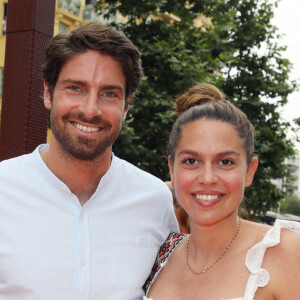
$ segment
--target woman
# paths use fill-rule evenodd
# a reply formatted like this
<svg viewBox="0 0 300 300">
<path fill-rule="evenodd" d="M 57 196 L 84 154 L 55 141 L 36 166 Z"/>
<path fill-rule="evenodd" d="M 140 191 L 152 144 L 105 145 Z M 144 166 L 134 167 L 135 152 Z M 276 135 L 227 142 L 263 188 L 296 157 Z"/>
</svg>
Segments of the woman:
<svg viewBox="0 0 300 300">
<path fill-rule="evenodd" d="M 300 299 L 300 236 L 294 232 L 300 233 L 300 223 L 277 220 L 273 227 L 242 220 L 238 217 L 238 209 L 244 194 L 244 189 L 250 185 L 258 165 L 258 160 L 254 155 L 254 129 L 244 113 L 224 98 L 222 93 L 212 85 L 202 84 L 192 88 L 176 101 L 176 108 L 179 115 L 171 133 L 169 144 L 169 168 L 177 199 L 189 216 L 191 235 L 172 234 L 161 248 L 151 274 L 145 285 L 147 299 L 161 300 L 194 299 L 214 300 L 225 299 L 237 300 Z"/>
</svg>

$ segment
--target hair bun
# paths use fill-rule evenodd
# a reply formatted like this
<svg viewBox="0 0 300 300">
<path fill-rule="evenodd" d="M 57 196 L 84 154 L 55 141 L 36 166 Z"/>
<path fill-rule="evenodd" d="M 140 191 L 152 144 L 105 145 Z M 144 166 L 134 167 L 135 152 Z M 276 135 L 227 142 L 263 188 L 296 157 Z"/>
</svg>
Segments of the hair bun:
<svg viewBox="0 0 300 300">
<path fill-rule="evenodd" d="M 175 102 L 175 109 L 178 116 L 190 108 L 197 105 L 201 105 L 212 101 L 223 101 L 225 100 L 224 95 L 219 89 L 214 86 L 210 84 L 199 84 L 191 88 L 185 93 L 178 98 Z"/>
</svg>

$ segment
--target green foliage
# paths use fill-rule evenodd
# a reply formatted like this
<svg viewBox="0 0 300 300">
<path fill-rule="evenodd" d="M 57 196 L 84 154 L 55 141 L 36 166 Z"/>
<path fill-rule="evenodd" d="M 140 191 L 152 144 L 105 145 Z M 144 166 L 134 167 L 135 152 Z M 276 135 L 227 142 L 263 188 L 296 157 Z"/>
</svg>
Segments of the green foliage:
<svg viewBox="0 0 300 300">
<path fill-rule="evenodd" d="M 300 201 L 297 197 L 293 196 L 289 196 L 285 199 L 282 209 L 281 207 L 281 212 L 295 215 L 300 216 Z"/>
<path fill-rule="evenodd" d="M 193 85 L 203 82 L 209 82 L 221 88 L 230 99 L 247 114 L 255 126 L 257 137 L 256 150 L 260 160 L 260 165 L 253 184 L 247 191 L 247 207 L 254 213 L 268 210 L 271 207 L 275 207 L 284 196 L 271 182 L 272 178 L 283 178 L 287 173 L 283 159 L 294 154 L 293 145 L 286 134 L 290 124 L 282 121 L 277 110 L 287 102 L 287 97 L 296 87 L 295 82 L 289 81 L 290 62 L 281 56 L 285 48 L 278 45 L 277 29 L 271 23 L 275 3 L 265 0 L 155 0 L 125 1 L 107 0 L 98 2 L 95 9 L 107 17 L 117 11 L 128 19 L 125 23 L 112 24 L 125 33 L 138 47 L 142 54 L 145 78 L 129 112 L 129 117 L 124 126 L 124 130 L 114 147 L 114 153 L 164 180 L 168 180 L 168 170 L 164 150 L 175 116 L 172 112 L 173 100 Z M 201 14 L 211 19 L 211 26 L 195 27 L 193 21 Z M 177 17 L 175 21 L 168 17 L 173 14 Z"/>
</svg>

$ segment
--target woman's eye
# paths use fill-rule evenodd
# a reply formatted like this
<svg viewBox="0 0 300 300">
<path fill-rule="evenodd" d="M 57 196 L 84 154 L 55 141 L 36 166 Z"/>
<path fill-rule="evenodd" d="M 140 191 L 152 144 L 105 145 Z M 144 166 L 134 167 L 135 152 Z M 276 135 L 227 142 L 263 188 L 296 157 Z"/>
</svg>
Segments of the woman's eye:
<svg viewBox="0 0 300 300">
<path fill-rule="evenodd" d="M 189 159 L 185 159 L 184 162 L 186 165 L 193 166 L 198 164 L 198 161 L 197 160 L 192 158 L 187 158 Z"/>
<path fill-rule="evenodd" d="M 219 164 L 223 166 L 230 166 L 234 164 L 234 162 L 232 160 L 228 159 L 224 159 L 220 161 Z"/>
</svg>

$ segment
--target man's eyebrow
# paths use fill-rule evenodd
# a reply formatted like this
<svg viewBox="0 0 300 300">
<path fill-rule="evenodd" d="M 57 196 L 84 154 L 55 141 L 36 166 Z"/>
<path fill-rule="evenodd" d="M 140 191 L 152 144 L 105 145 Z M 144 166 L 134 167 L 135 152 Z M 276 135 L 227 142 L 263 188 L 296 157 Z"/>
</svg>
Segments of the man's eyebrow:
<svg viewBox="0 0 300 300">
<path fill-rule="evenodd" d="M 121 91 L 124 92 L 124 88 L 122 86 L 118 85 L 105 85 L 100 88 L 102 89 L 116 89 Z"/>
<path fill-rule="evenodd" d="M 66 84 L 70 83 L 83 85 L 87 85 L 87 82 L 85 81 L 73 79 L 65 79 L 61 81 L 60 80 L 60 84 Z"/>
</svg>

